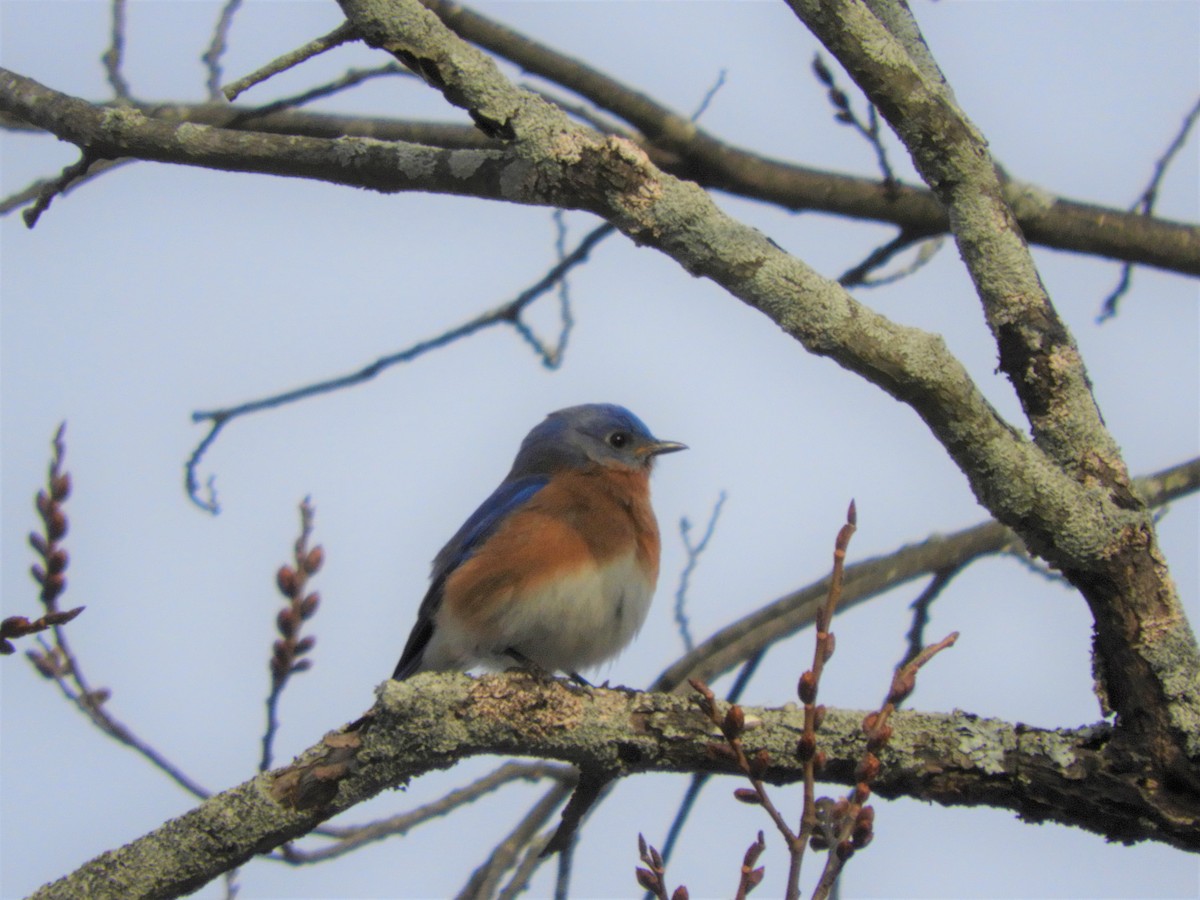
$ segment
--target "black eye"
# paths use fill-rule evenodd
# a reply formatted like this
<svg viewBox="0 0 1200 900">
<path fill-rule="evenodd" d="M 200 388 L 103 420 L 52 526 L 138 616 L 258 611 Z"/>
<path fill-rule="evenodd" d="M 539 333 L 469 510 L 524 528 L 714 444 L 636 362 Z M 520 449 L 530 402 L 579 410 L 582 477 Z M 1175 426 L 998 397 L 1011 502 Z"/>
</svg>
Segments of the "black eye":
<svg viewBox="0 0 1200 900">
<path fill-rule="evenodd" d="M 626 447 L 629 443 L 631 439 L 628 433 L 622 431 L 618 431 L 611 434 L 608 438 L 608 442 L 613 448 L 620 449 Z"/>
</svg>

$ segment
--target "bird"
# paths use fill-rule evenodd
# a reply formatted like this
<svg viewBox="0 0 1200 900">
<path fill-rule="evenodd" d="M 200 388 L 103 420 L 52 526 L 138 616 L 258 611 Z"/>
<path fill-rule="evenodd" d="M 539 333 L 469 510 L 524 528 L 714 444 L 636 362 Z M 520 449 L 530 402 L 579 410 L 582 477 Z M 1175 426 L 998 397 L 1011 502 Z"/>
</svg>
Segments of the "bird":
<svg viewBox="0 0 1200 900">
<path fill-rule="evenodd" d="M 466 671 L 477 666 L 499 669 L 516 664 L 543 674 L 564 673 L 586 685 L 579 673 L 613 658 L 631 642 L 646 618 L 658 576 L 660 538 L 649 495 L 649 475 L 657 456 L 687 449 L 686 444 L 656 439 L 639 418 L 620 405 L 598 403 L 574 406 L 552 412 L 524 437 L 508 475 L 435 556 L 427 592 L 392 678 L 402 680 L 423 671 Z"/>
</svg>

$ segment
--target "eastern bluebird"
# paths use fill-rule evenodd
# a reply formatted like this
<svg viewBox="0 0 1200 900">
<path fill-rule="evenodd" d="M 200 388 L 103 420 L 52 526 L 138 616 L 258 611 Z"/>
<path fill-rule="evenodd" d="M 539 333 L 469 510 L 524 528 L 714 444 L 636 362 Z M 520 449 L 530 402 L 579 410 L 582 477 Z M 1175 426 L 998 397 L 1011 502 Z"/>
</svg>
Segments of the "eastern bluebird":
<svg viewBox="0 0 1200 900">
<path fill-rule="evenodd" d="M 464 670 L 479 664 L 499 668 L 512 661 L 572 674 L 612 658 L 630 642 L 645 620 L 658 575 L 660 546 L 657 524 L 649 501 L 649 473 L 657 455 L 687 449 L 683 443 L 657 440 L 634 414 L 615 404 L 589 404 L 552 412 L 525 437 L 506 478 L 438 553 L 433 563 L 430 585 L 393 677 L 401 680 L 423 670 Z"/>
</svg>

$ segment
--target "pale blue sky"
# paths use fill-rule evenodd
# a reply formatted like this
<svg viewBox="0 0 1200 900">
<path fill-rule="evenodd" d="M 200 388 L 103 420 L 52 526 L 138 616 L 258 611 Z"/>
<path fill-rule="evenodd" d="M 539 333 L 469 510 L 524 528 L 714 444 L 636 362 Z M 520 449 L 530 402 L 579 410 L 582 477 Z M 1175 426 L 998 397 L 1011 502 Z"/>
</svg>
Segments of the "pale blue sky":
<svg viewBox="0 0 1200 900">
<path fill-rule="evenodd" d="M 455 325 L 532 284 L 554 260 L 550 212 L 453 198 L 383 195 L 291 180 L 136 163 L 58 199 L 33 232 L 12 215 L 0 221 L 0 370 L 3 616 L 36 611 L 25 539 L 56 423 L 68 418 L 70 603 L 89 607 L 70 632 L 90 679 L 113 690 L 112 711 L 209 788 L 220 790 L 249 778 L 257 759 L 277 598 L 272 577 L 296 537 L 296 503 L 311 493 L 326 557 L 313 670 L 297 679 L 282 701 L 278 756 L 284 760 L 365 709 L 393 666 L 412 622 L 432 555 L 503 475 L 522 435 L 549 410 L 589 400 L 627 404 L 661 437 L 685 441 L 693 449 L 661 460 L 654 486 L 664 546 L 661 589 L 641 638 L 599 677 L 643 687 L 680 652 L 670 605 L 682 559 L 678 519 L 704 520 L 721 490 L 729 496 L 716 538 L 693 578 L 689 610 L 700 637 L 825 572 L 848 499 L 857 498 L 860 520 L 852 561 L 983 519 L 963 479 L 910 410 L 796 344 L 763 317 L 654 252 L 612 237 L 571 280 L 577 323 L 563 370 L 548 374 L 513 332 L 487 332 L 349 391 L 234 423 L 206 458 L 225 510 L 212 519 L 183 498 L 181 465 L 202 433 L 189 414 L 342 373 Z M 1011 175 L 1075 199 L 1125 208 L 1135 199 L 1199 90 L 1200 5 L 1189 2 L 915 3 L 914 9 L 960 100 Z M 702 124 L 730 142 L 812 166 L 872 176 L 873 152 L 832 117 L 808 66 L 816 44 L 780 2 L 492 2 L 481 9 L 690 114 L 723 68 L 728 77 Z M 0 896 L 15 897 L 193 806 L 192 800 L 130 753 L 99 735 L 18 657 L 2 661 Z M 1194 897 L 1199 889 L 1196 858 L 1159 846 L 1120 848 L 1077 830 L 1019 824 L 1011 814 L 877 801 L 877 840 L 846 869 L 844 897 Z M 959 645 L 925 670 L 912 706 L 933 711 L 959 708 L 1042 726 L 1073 726 L 1097 719 L 1088 663 L 1089 621 L 1081 598 L 1007 559 L 971 567 L 936 606 L 930 633 L 963 632 Z M 1038 249 L 1042 277 L 1084 352 L 1104 415 L 1137 474 L 1193 457 L 1200 435 L 1200 315 L 1195 280 L 1140 269 L 1116 321 L 1095 325 L 1100 303 L 1119 275 L 1115 264 Z M 515 788 L 458 817 L 307 871 L 259 861 L 243 870 L 241 898 L 439 896 L 455 891 L 538 791 Z M 108 3 L 0 0 L 2 65 L 80 97 L 103 99 Z M 892 318 L 942 333 L 1004 415 L 1020 414 L 955 251 L 949 245 L 913 279 L 859 297 Z M 625 783 L 589 822 L 576 867 L 578 897 L 635 896 L 636 833 L 660 843 L 685 781 L 650 776 Z M 127 77 L 143 100 L 202 100 L 204 51 L 218 5 L 167 1 L 131 4 Z M 785 855 L 762 812 L 734 803 L 729 781 L 707 789 L 668 875 L 698 898 L 731 894 L 743 850 L 760 827 L 767 835 L 765 898 L 780 893 Z M 902 646 L 916 584 L 848 613 L 834 624 L 839 647 L 821 690 L 827 703 L 860 708 L 878 703 Z M 891 234 L 888 228 L 783 212 L 723 196 L 720 203 L 829 276 L 838 274 Z M 334 2 L 247 3 L 232 32 L 225 72 L 235 78 L 340 22 Z M 327 108 L 403 116 L 466 119 L 415 81 L 371 83 Z M 1162 541 L 1193 622 L 1200 621 L 1197 500 L 1175 503 L 1161 525 Z M 74 149 L 47 137 L 1 135 L 0 192 L 7 194 L 73 160 Z M 812 650 L 805 633 L 773 651 L 745 696 L 750 704 L 785 704 Z M 245 96 L 259 103 L 384 60 L 362 48 L 344 47 Z M 413 807 L 493 765 L 480 759 L 354 810 L 352 822 Z M 1161 215 L 1196 222 L 1200 179 L 1193 140 L 1161 189 Z M 533 320 L 552 330 L 554 302 L 546 298 Z M 916 181 L 894 140 L 890 152 L 904 180 Z M 799 791 L 779 791 L 782 806 L 799 813 Z M 551 866 L 535 882 L 534 897 L 552 890 Z M 569 216 L 575 239 L 593 222 Z"/>
</svg>

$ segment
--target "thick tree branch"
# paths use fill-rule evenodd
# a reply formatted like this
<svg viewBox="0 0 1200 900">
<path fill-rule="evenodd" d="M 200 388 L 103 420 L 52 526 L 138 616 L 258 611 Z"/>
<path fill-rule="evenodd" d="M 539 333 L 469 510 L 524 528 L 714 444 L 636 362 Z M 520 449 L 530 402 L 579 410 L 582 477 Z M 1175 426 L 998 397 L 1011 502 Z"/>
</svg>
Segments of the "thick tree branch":
<svg viewBox="0 0 1200 900">
<path fill-rule="evenodd" d="M 947 232 L 949 223 L 944 208 L 929 191 L 817 171 L 767 158 L 718 140 L 689 120 L 611 77 L 450 0 L 420 0 L 460 36 L 516 64 L 520 68 L 565 87 L 631 124 L 646 137 L 646 151 L 661 169 L 704 185 L 798 210 L 818 210 L 844 216 L 890 222 L 911 233 L 929 235 Z M 1165 267 L 1200 275 L 1200 228 L 1172 223 L 1155 237 L 1136 217 L 1068 201 L 1014 184 L 1011 199 L 1020 199 L 1020 222 L 1030 240 L 1046 246 L 1125 259 L 1128 252 L 1150 265 L 1163 265 L 1171 255 L 1184 267 Z"/>
<path fill-rule="evenodd" d="M 946 211 L 927 188 L 898 185 L 888 188 L 877 180 L 817 170 L 763 157 L 720 142 L 698 129 L 690 145 L 667 151 L 643 137 L 638 142 L 660 169 L 706 187 L 800 211 L 807 210 L 894 224 L 906 234 L 927 236 L 948 232 Z M 1152 266 L 1185 274 L 1200 274 L 1200 227 L 1059 198 L 1014 181 L 1004 184 L 1005 194 L 1028 240 L 1042 246 Z M 252 107 L 230 107 L 210 104 L 134 104 L 146 117 L 178 124 L 187 122 L 237 130 L 304 137 L 364 137 L 405 144 L 420 144 L 446 149 L 484 149 L 494 145 L 471 124 L 411 121 L 380 117 L 352 116 L 293 109 L 264 112 Z M 300 164 L 289 169 L 289 157 L 284 154 L 271 174 L 312 177 L 310 169 Z M 26 119 L 5 115 L 4 128 L 29 128 Z M 232 171 L 258 171 L 262 169 L 228 165 Z M 721 151 L 704 152 L 706 140 Z M 377 189 L 385 190 L 386 175 Z"/>
<path fill-rule="evenodd" d="M 1047 296 L 1013 213 L 1004 198 L 999 177 L 985 141 L 957 104 L 943 81 L 927 74 L 932 62 L 922 53 L 920 65 L 910 56 L 905 44 L 924 46 L 905 6 L 880 0 L 873 7 L 890 9 L 897 20 L 907 19 L 916 38 L 901 42 L 862 0 L 789 0 L 790 6 L 844 66 L 904 141 L 919 172 L 947 207 L 960 252 L 970 272 L 999 351 L 1000 362 L 1021 401 L 1036 442 L 1061 470 L 1092 491 L 1104 492 L 1093 508 L 1110 511 L 1122 519 L 1103 528 L 1103 549 L 1086 559 L 1063 560 L 1029 533 L 1030 548 L 1057 564 L 1087 599 L 1096 625 L 1096 650 L 1111 704 L 1130 740 L 1144 744 L 1169 781 L 1168 792 L 1200 793 L 1200 679 L 1200 654 L 1157 543 L 1151 519 L 1130 489 L 1129 476 L 1118 448 L 1102 422 L 1078 347 Z"/>
<path fill-rule="evenodd" d="M 720 630 L 668 667 L 648 689 L 655 691 L 682 690 L 690 677 L 709 682 L 735 669 L 776 642 L 790 636 L 812 622 L 828 591 L 828 577 L 785 595 Z M 979 558 L 1004 553 L 1022 555 L 1025 551 L 1018 534 L 993 519 L 948 535 L 937 535 L 887 554 L 846 566 L 840 608 L 845 609 L 909 582 L 949 570 L 960 570 Z M 1135 489 L 1148 507 L 1159 507 L 1200 490 L 1200 457 L 1134 480 Z"/>
<path fill-rule="evenodd" d="M 974 282 L 999 351 L 1001 368 L 1008 376 L 1032 426 L 1034 439 L 1059 465 L 1070 471 L 1085 470 L 1097 455 L 1102 468 L 1098 480 L 1113 471 L 1117 489 L 1128 491 L 1128 478 L 1115 443 L 1103 427 L 1078 348 L 1048 297 L 1011 209 L 1004 196 L 1000 178 L 983 137 L 956 104 L 943 79 L 931 77 L 909 55 L 905 47 L 862 0 L 791 0 L 791 6 L 851 74 L 903 140 L 918 170 L 948 210 L 955 239 Z M 914 45 L 923 47 L 914 23 L 897 4 L 878 2 L 875 7 L 895 8 L 898 18 L 911 22 Z M 934 66 L 926 53 L 925 67 Z"/>
<path fill-rule="evenodd" d="M 70 141 L 94 156 L 111 159 L 124 157 L 234 171 L 303 177 L 386 192 L 417 190 L 503 199 L 504 154 L 498 150 L 454 151 L 416 145 L 357 138 L 332 140 L 241 131 L 147 118 L 132 107 L 98 107 L 52 90 L 32 80 L 0 68 L 0 109 Z"/>
<path fill-rule="evenodd" d="M 601 689 L 585 690 L 519 672 L 473 679 L 462 675 L 421 675 L 404 682 L 386 682 L 372 711 L 355 725 L 330 734 L 287 767 L 264 774 L 219 795 L 147 835 L 91 861 L 72 874 L 35 892 L 34 898 L 154 898 L 179 896 L 387 789 L 403 786 L 412 778 L 478 754 L 515 754 L 562 760 L 622 777 L 641 772 L 732 772 L 728 765 L 707 750 L 715 735 L 690 700 L 672 695 Z M 948 805 L 986 805 L 1013 810 L 1033 821 L 1050 820 L 1078 825 L 1117 841 L 1154 839 L 1187 849 L 1200 849 L 1195 809 L 1187 822 L 1148 803 L 1133 773 L 1121 770 L 1107 755 L 1112 731 L 1104 725 L 1066 731 L 1043 731 L 963 714 L 924 714 L 900 711 L 890 721 L 896 732 L 881 756 L 883 768 L 872 789 L 885 797 L 912 796 Z M 761 724 L 745 737 L 746 745 L 767 750 L 773 761 L 763 780 L 773 784 L 793 783 L 804 775 L 794 752 L 804 713 L 792 708 L 744 710 Z M 861 712 L 829 710 L 821 729 L 821 745 L 828 758 L 822 780 L 852 785 L 862 749 Z"/>
</svg>

